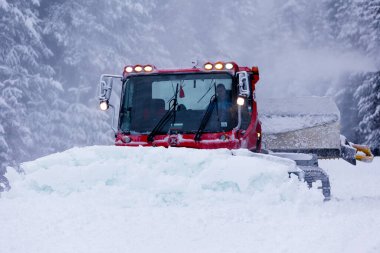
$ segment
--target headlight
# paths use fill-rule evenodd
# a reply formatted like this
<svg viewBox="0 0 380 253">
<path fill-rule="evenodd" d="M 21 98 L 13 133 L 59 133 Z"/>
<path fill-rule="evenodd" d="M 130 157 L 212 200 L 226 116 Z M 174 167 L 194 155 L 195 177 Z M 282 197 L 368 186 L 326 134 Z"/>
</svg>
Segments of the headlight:
<svg viewBox="0 0 380 253">
<path fill-rule="evenodd" d="M 131 142 L 131 138 L 128 136 L 124 136 L 123 138 L 122 136 L 122 141 L 125 143 L 130 143 Z"/>
<path fill-rule="evenodd" d="M 238 97 L 237 100 L 237 104 L 241 106 L 244 105 L 245 99 L 242 97 Z"/>
<path fill-rule="evenodd" d="M 99 106 L 102 111 L 106 111 L 109 107 L 108 101 L 101 101 Z"/>
</svg>

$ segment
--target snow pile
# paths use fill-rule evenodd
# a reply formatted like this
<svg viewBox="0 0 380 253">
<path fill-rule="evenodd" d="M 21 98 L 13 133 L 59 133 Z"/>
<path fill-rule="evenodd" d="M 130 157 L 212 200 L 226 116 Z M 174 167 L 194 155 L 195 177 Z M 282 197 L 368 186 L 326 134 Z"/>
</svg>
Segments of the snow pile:
<svg viewBox="0 0 380 253">
<path fill-rule="evenodd" d="M 22 176 L 14 173 L 8 176 L 14 189 L 5 196 L 9 198 L 27 197 L 31 194 L 51 194 L 62 197 L 77 193 L 84 193 L 88 191 L 94 191 L 105 192 L 114 189 L 121 189 L 126 193 L 125 200 L 130 206 L 141 205 L 174 204 L 187 205 L 187 202 L 195 199 L 209 201 L 210 196 L 217 198 L 221 196 L 226 197 L 225 193 L 232 196 L 241 194 L 250 197 L 258 197 L 269 189 L 273 193 L 273 197 L 270 201 L 287 198 L 292 199 L 298 194 L 303 194 L 306 190 L 301 190 L 297 179 L 289 180 L 287 171 L 295 171 L 295 163 L 289 160 L 276 157 L 252 153 L 246 150 L 237 150 L 231 151 L 226 149 L 214 150 L 191 150 L 184 148 L 150 148 L 142 147 L 136 148 L 105 146 L 83 148 L 75 148 L 62 153 L 54 154 L 23 165 L 26 174 Z"/>
<path fill-rule="evenodd" d="M 224 150 L 196 150 L 180 148 L 133 148 L 101 146 L 97 147 L 76 148 L 23 164 L 25 175 L 7 173 L 13 189 L 0 197 L 0 215 L 2 219 L 0 227 L 0 252 L 78 252 L 241 252 L 380 252 L 380 240 L 377 235 L 380 224 L 380 190 L 378 186 L 380 161 L 375 159 L 374 163 L 354 167 L 342 161 L 323 161 L 322 167 L 326 167 L 331 176 L 333 200 L 324 204 L 322 195 L 318 189 L 308 190 L 305 184 L 299 182 L 296 178 L 288 179 L 287 170 L 294 170 L 294 162 L 285 159 L 251 153 L 243 150 L 234 151 Z"/>
</svg>

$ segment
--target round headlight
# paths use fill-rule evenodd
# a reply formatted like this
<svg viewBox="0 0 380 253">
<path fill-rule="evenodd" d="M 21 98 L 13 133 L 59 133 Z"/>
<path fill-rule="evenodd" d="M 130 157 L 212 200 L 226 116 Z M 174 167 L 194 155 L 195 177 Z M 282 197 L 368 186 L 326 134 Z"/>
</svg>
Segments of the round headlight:
<svg viewBox="0 0 380 253">
<path fill-rule="evenodd" d="M 122 136 L 122 141 L 125 143 L 130 143 L 131 142 L 131 138 L 128 136 L 124 136 L 123 138 Z"/>
<path fill-rule="evenodd" d="M 101 101 L 99 106 L 102 111 L 106 111 L 109 107 L 108 101 Z"/>
<path fill-rule="evenodd" d="M 223 141 L 225 141 L 227 138 L 227 136 L 223 134 L 224 135 L 222 135 L 218 138 Z"/>
<path fill-rule="evenodd" d="M 243 97 L 238 97 L 237 100 L 237 104 L 241 106 L 244 105 L 245 100 L 244 99 Z"/>
</svg>

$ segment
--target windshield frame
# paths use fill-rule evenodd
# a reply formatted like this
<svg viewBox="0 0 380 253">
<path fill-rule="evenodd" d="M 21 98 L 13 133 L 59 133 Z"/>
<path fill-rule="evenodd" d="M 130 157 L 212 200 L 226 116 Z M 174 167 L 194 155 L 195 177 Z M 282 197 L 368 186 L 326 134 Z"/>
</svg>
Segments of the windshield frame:
<svg viewBox="0 0 380 253">
<path fill-rule="evenodd" d="M 128 131 L 121 129 L 123 114 L 125 99 L 127 86 L 128 82 L 134 78 L 139 77 L 147 76 L 151 77 L 158 76 L 160 77 L 165 76 L 176 76 L 174 75 L 182 76 L 197 75 L 195 76 L 203 75 L 207 76 L 208 75 L 227 75 L 231 80 L 231 102 L 235 100 L 238 94 L 237 87 L 237 77 L 232 73 L 228 71 L 210 71 L 208 72 L 176 72 L 156 73 L 146 74 L 144 73 L 136 75 L 131 75 L 124 79 L 122 83 L 122 86 L 120 98 L 120 103 L 118 119 L 118 132 L 125 134 L 131 134 L 130 128 Z M 196 133 L 197 129 L 189 131 L 183 131 L 180 133 Z M 147 132 L 137 132 L 138 134 L 149 135 L 152 131 Z M 231 126 L 227 131 L 232 130 L 235 126 Z M 216 132 L 214 131 L 207 131 L 206 129 L 205 133 L 210 132 Z M 161 132 L 158 134 L 167 134 Z M 178 78 L 179 81 L 184 79 Z M 191 80 L 190 78 L 185 80 Z M 213 91 L 209 91 L 213 93 Z"/>
</svg>

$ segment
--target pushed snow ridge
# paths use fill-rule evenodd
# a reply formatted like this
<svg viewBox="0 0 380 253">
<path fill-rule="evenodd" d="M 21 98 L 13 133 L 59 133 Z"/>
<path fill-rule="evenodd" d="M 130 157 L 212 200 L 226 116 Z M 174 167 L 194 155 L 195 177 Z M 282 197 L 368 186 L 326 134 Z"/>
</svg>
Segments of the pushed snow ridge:
<svg viewBox="0 0 380 253">
<path fill-rule="evenodd" d="M 289 180 L 287 172 L 296 169 L 293 161 L 266 155 L 252 153 L 246 150 L 229 150 L 225 149 L 213 150 L 198 150 L 182 148 L 159 148 L 139 147 L 135 148 L 108 146 L 96 146 L 84 148 L 74 148 L 70 150 L 45 157 L 23 164 L 25 175 L 10 175 L 13 189 L 8 195 L 16 197 L 25 196 L 29 194 L 53 194 L 59 196 L 66 196 L 74 194 L 84 194 L 91 191 L 124 193 L 124 202 L 128 205 L 155 205 L 166 204 L 187 205 L 194 200 L 237 198 L 263 197 L 269 190 L 272 195 L 272 201 L 290 199 L 294 199 L 295 195 L 310 194 L 297 178 Z"/>
<path fill-rule="evenodd" d="M 267 155 L 251 153 L 245 150 L 197 150 L 181 148 L 133 148 L 106 146 L 81 147 L 61 152 L 22 164 L 25 174 L 18 174 L 9 170 L 7 176 L 13 189 L 2 193 L 0 200 L 0 252 L 81 253 L 163 252 L 167 253 L 214 252 L 224 253 L 283 252 L 380 252 L 380 240 L 378 236 L 380 217 L 379 161 L 375 159 L 373 164 L 354 167 L 342 161 L 321 161 L 320 166 L 330 174 L 333 199 L 325 204 L 320 189 L 310 189 L 296 178 L 288 178 L 288 171 L 295 169 L 292 161 Z"/>
</svg>

